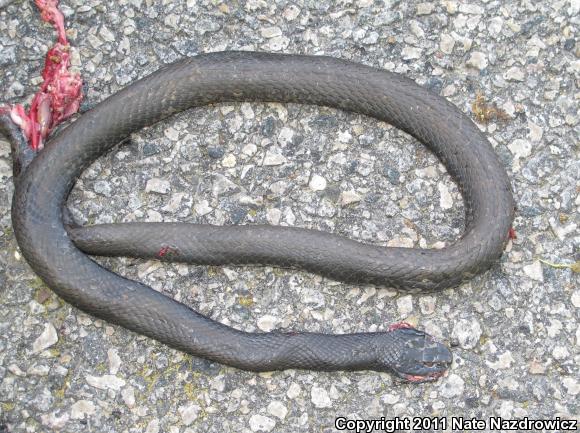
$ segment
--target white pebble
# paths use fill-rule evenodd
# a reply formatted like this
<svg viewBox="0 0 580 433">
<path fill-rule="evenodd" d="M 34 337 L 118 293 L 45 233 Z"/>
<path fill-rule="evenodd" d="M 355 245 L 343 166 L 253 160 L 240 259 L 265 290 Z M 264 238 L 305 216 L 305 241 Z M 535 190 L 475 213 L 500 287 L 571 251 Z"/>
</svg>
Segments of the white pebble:
<svg viewBox="0 0 580 433">
<path fill-rule="evenodd" d="M 197 215 L 202 216 L 206 215 L 212 212 L 213 209 L 209 206 L 209 202 L 207 200 L 203 200 L 194 205 L 194 209 L 197 214 Z"/>
<path fill-rule="evenodd" d="M 504 74 L 504 78 L 509 81 L 524 81 L 525 76 L 523 71 L 521 68 L 517 67 L 512 67 Z"/>
<path fill-rule="evenodd" d="M 283 154 L 272 152 L 274 151 L 268 151 L 265 156 L 263 163 L 264 166 L 275 166 L 284 164 L 287 161 Z"/>
<path fill-rule="evenodd" d="M 513 362 L 515 361 L 510 351 L 506 351 L 506 352 L 498 356 L 498 360 L 494 362 L 488 361 L 486 361 L 486 364 L 491 368 L 496 370 L 499 369 L 506 369 L 510 368 Z"/>
<path fill-rule="evenodd" d="M 279 27 L 273 26 L 272 27 L 268 27 L 261 30 L 261 35 L 266 38 L 271 38 L 275 37 L 280 36 L 282 35 L 282 31 Z"/>
<path fill-rule="evenodd" d="M 417 5 L 416 12 L 417 15 L 427 15 L 431 14 L 435 6 L 431 3 L 421 3 Z"/>
<path fill-rule="evenodd" d="M 419 48 L 414 47 L 410 46 L 405 46 L 402 51 L 402 58 L 405 60 L 410 60 L 417 59 L 421 58 L 422 54 L 422 50 Z"/>
<path fill-rule="evenodd" d="M 288 410 L 284 405 L 284 404 L 279 401 L 273 401 L 268 405 L 267 409 L 268 413 L 276 417 L 281 420 L 284 420 L 287 415 L 288 411 Z"/>
<path fill-rule="evenodd" d="M 522 139 L 516 139 L 507 146 L 513 155 L 517 158 L 524 158 L 528 157 L 531 153 L 532 145 L 528 140 Z"/>
<path fill-rule="evenodd" d="M 105 390 L 108 389 L 115 391 L 120 390 L 124 386 L 126 382 L 122 379 L 116 376 L 112 375 L 95 376 L 87 375 L 86 380 L 89 385 L 99 389 Z"/>
<path fill-rule="evenodd" d="M 340 200 L 341 206 L 346 206 L 353 203 L 360 202 L 361 200 L 361 196 L 359 195 L 354 191 L 344 191 L 341 193 Z"/>
<path fill-rule="evenodd" d="M 250 417 L 249 423 L 251 430 L 255 432 L 259 431 L 263 431 L 267 432 L 272 431 L 276 424 L 276 421 L 271 418 L 259 414 L 255 414 Z"/>
<path fill-rule="evenodd" d="M 313 175 L 310 181 L 309 186 L 313 191 L 321 191 L 327 188 L 327 182 L 325 178 L 321 176 L 317 175 Z"/>
<path fill-rule="evenodd" d="M 107 351 L 109 366 L 109 371 L 112 375 L 116 375 L 118 373 L 121 363 L 121 358 L 120 358 L 116 349 L 110 349 Z"/>
<path fill-rule="evenodd" d="M 135 396 L 134 389 L 131 385 L 127 385 L 129 386 L 124 387 L 121 392 L 121 396 L 124 402 L 127 406 L 127 407 L 132 408 L 135 406 Z"/>
<path fill-rule="evenodd" d="M 234 155 L 233 154 L 229 154 L 223 158 L 222 162 L 222 166 L 228 168 L 232 168 L 236 166 L 236 159 Z"/>
<path fill-rule="evenodd" d="M 464 389 L 464 382 L 462 378 L 456 374 L 450 374 L 443 382 L 440 388 L 440 392 L 443 397 L 447 398 L 451 398 L 459 396 L 463 393 Z"/>
<path fill-rule="evenodd" d="M 440 195 L 440 205 L 442 209 L 449 209 L 453 207 L 453 199 L 446 185 L 442 182 L 438 183 L 438 188 Z"/>
<path fill-rule="evenodd" d="M 406 295 L 401 297 L 396 301 L 399 314 L 402 318 L 406 317 L 412 312 L 413 308 L 413 302 L 412 295 Z"/>
<path fill-rule="evenodd" d="M 580 393 L 580 384 L 577 380 L 572 377 L 565 377 L 562 382 L 564 386 L 567 390 L 567 393 L 574 396 Z"/>
<path fill-rule="evenodd" d="M 187 426 L 193 423 L 198 417 L 199 413 L 201 409 L 199 405 L 192 403 L 188 403 L 190 404 L 183 405 L 178 408 L 179 413 L 183 424 Z"/>
<path fill-rule="evenodd" d="M 277 318 L 271 315 L 265 315 L 258 319 L 257 324 L 258 328 L 263 331 L 265 332 L 269 332 L 273 330 L 278 320 Z"/>
<path fill-rule="evenodd" d="M 525 274 L 530 278 L 536 281 L 543 282 L 543 271 L 541 263 L 539 261 L 535 261 L 531 264 L 523 267 L 523 269 Z"/>
<path fill-rule="evenodd" d="M 148 424 L 146 428 L 145 433 L 159 433 L 159 420 L 157 419 L 152 419 Z"/>
<path fill-rule="evenodd" d="M 454 327 L 452 333 L 452 337 L 458 340 L 460 346 L 465 349 L 471 349 L 475 347 L 478 343 L 481 336 L 482 332 L 481 326 L 477 320 L 468 320 L 462 319 L 455 322 Z"/>
<path fill-rule="evenodd" d="M 318 387 L 314 385 L 311 390 L 311 400 L 315 407 L 320 408 L 324 408 L 331 407 L 332 403 L 327 391 L 323 388 Z"/>
<path fill-rule="evenodd" d="M 170 185 L 169 181 L 163 179 L 157 178 L 152 178 L 147 181 L 145 192 L 154 192 L 162 194 L 167 194 L 170 190 Z"/>
<path fill-rule="evenodd" d="M 271 208 L 266 211 L 266 217 L 268 222 L 272 225 L 279 225 L 281 219 L 282 213 L 279 209 L 275 208 Z"/>
<path fill-rule="evenodd" d="M 440 38 L 440 49 L 443 53 L 447 54 L 451 54 L 453 52 L 454 44 L 455 46 L 455 41 L 453 37 L 448 34 L 444 33 L 443 33 Z"/>
<path fill-rule="evenodd" d="M 94 404 L 90 401 L 86 400 L 79 400 L 71 406 L 71 419 L 83 419 L 87 416 L 93 415 L 95 412 L 95 408 Z"/>
<path fill-rule="evenodd" d="M 34 341 L 32 348 L 32 353 L 38 353 L 52 346 L 57 343 L 58 339 L 57 333 L 55 327 L 50 323 L 46 323 L 43 331 L 39 337 Z"/>
<path fill-rule="evenodd" d="M 466 63 L 467 66 L 475 68 L 481 70 L 486 68 L 488 64 L 488 61 L 484 54 L 485 53 L 474 51 L 470 56 Z"/>
<path fill-rule="evenodd" d="M 580 289 L 579 291 L 578 289 L 574 291 L 571 297 L 571 298 L 572 306 L 573 304 L 576 308 L 580 308 Z"/>
<path fill-rule="evenodd" d="M 293 382 L 289 387 L 286 394 L 288 398 L 293 399 L 294 399 L 299 396 L 301 392 L 301 388 L 300 387 L 297 383 Z"/>
</svg>

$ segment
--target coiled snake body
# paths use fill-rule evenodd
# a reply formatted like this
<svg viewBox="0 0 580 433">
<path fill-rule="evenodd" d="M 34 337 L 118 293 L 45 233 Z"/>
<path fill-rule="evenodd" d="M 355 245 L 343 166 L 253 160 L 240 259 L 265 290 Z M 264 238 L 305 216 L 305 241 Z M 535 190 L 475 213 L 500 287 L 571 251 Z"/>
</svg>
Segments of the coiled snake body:
<svg viewBox="0 0 580 433">
<path fill-rule="evenodd" d="M 243 369 L 258 371 L 297 368 L 320 370 L 352 370 L 369 369 L 389 371 L 412 381 L 433 380 L 450 365 L 451 353 L 423 332 L 401 325 L 384 332 L 335 335 L 300 332 L 247 333 L 222 325 L 138 282 L 121 277 L 95 263 L 84 253 L 155 258 L 163 245 L 171 248 L 170 260 L 210 264 L 265 264 L 300 268 L 342 281 L 432 290 L 453 286 L 489 268 L 503 252 L 513 217 L 514 206 L 508 177 L 485 137 L 472 122 L 449 102 L 397 74 L 333 58 L 246 52 L 224 52 L 197 56 L 174 63 L 131 85 L 97 105 L 55 136 L 28 166 L 18 161 L 20 152 L 15 144 L 15 162 L 22 164 L 22 173 L 17 177 L 12 212 L 15 235 L 24 257 L 44 282 L 66 301 L 93 315 L 151 337 L 180 350 Z M 206 225 L 133 223 L 84 227 L 67 226 L 63 220 L 63 207 L 76 179 L 96 158 L 135 131 L 185 109 L 225 101 L 265 101 L 305 103 L 334 107 L 382 119 L 414 136 L 436 154 L 460 188 L 465 201 L 466 229 L 460 240 L 440 250 L 389 248 L 368 245 L 327 233 L 305 229 L 262 226 L 215 227 Z M 3 129 L 6 135 L 11 129 L 4 117 Z"/>
</svg>

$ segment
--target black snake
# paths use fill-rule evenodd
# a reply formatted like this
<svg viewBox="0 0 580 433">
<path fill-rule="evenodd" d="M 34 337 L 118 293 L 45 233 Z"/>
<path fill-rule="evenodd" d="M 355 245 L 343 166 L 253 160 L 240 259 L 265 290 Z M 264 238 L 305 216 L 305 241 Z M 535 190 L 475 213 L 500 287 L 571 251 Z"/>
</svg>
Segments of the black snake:
<svg viewBox="0 0 580 433">
<path fill-rule="evenodd" d="M 82 310 L 192 354 L 243 369 L 261 371 L 295 368 L 319 370 L 354 370 L 369 369 L 392 372 L 411 381 L 432 380 L 441 375 L 452 362 L 449 350 L 426 334 L 402 324 L 383 332 L 336 335 L 301 332 L 248 333 L 236 330 L 212 320 L 138 282 L 126 279 L 96 264 L 86 254 L 156 257 L 166 247 L 164 259 L 204 264 L 264 264 L 305 269 L 340 281 L 430 290 L 454 286 L 489 268 L 501 256 L 515 212 L 509 180 L 490 144 L 474 123 L 450 103 L 400 75 L 334 58 L 247 52 L 220 52 L 188 58 L 165 67 L 108 98 L 57 134 L 35 158 L 18 140 L 18 133 L 4 114 L 1 129 L 13 142 L 16 184 L 12 210 L 13 225 L 20 250 L 32 268 L 59 296 Z M 466 211 L 466 230 L 458 241 L 440 250 L 391 248 L 368 245 L 320 231 L 259 225 L 218 227 L 209 225 L 132 223 L 76 227 L 62 210 L 77 177 L 98 157 L 137 130 L 187 108 L 227 101 L 265 101 L 302 103 L 328 106 L 364 114 L 388 122 L 420 140 L 440 159 L 462 192 Z"/>
</svg>

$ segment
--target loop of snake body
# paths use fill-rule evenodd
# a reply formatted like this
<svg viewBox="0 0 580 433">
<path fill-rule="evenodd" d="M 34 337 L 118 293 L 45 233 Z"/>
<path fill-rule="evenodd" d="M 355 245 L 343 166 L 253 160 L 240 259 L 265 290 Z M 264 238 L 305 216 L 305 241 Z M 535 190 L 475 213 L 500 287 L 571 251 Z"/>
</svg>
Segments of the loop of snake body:
<svg viewBox="0 0 580 433">
<path fill-rule="evenodd" d="M 401 323 L 381 332 L 336 335 L 304 332 L 247 333 L 225 326 L 142 284 L 120 276 L 96 264 L 87 254 L 155 258 L 164 247 L 171 251 L 163 259 L 202 264 L 260 264 L 304 269 L 337 280 L 407 289 L 435 290 L 455 286 L 490 267 L 502 254 L 515 213 L 509 178 L 486 138 L 468 117 L 441 97 L 397 74 L 335 58 L 248 52 L 222 52 L 196 56 L 173 63 L 132 84 L 94 107 L 52 138 L 41 153 L 30 156 L 6 114 L 1 116 L 0 129 L 13 143 L 15 178 L 12 218 L 15 235 L 23 256 L 43 281 L 63 299 L 86 312 L 189 353 L 241 369 L 263 371 L 293 368 L 320 370 L 369 370 L 388 371 L 407 380 L 417 382 L 437 379 L 449 367 L 452 357 L 448 349 L 429 335 Z M 221 227 L 178 223 L 125 223 L 82 227 L 72 224 L 63 208 L 76 179 L 94 160 L 135 131 L 188 108 L 231 101 L 254 101 L 316 104 L 361 113 L 389 123 L 423 142 L 442 162 L 459 187 L 465 202 L 466 229 L 458 241 L 440 250 L 376 247 L 317 230 L 259 225 Z"/>
</svg>

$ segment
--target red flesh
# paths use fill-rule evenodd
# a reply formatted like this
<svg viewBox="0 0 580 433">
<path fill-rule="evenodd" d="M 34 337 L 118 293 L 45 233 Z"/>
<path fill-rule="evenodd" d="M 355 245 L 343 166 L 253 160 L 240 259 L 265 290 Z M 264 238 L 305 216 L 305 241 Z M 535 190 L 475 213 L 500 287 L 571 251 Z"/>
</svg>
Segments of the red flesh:
<svg viewBox="0 0 580 433">
<path fill-rule="evenodd" d="M 166 255 L 171 252 L 171 248 L 168 246 L 164 246 L 158 251 L 157 255 L 159 258 L 163 258 Z"/>
<path fill-rule="evenodd" d="M 406 322 L 397 322 L 399 323 L 395 323 L 389 326 L 388 330 L 389 332 L 392 331 L 399 329 L 414 329 L 414 327 L 410 324 Z"/>
<path fill-rule="evenodd" d="M 48 51 L 42 76 L 44 80 L 38 93 L 34 96 L 28 114 L 22 105 L 18 104 L 11 109 L 11 118 L 21 128 L 31 147 L 35 150 L 43 149 L 44 141 L 50 132 L 60 123 L 78 111 L 82 97 L 82 82 L 79 74 L 70 71 L 70 46 L 67 39 L 64 24 L 64 18 L 58 7 L 58 0 L 34 0 L 39 9 L 43 20 L 53 24 L 58 34 L 58 42 Z"/>
</svg>

